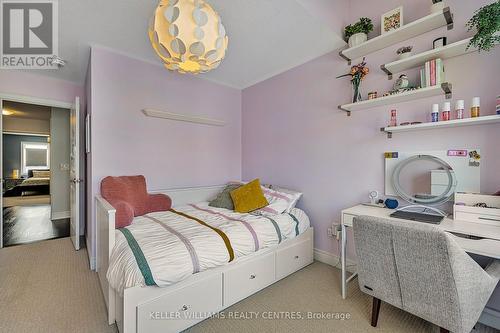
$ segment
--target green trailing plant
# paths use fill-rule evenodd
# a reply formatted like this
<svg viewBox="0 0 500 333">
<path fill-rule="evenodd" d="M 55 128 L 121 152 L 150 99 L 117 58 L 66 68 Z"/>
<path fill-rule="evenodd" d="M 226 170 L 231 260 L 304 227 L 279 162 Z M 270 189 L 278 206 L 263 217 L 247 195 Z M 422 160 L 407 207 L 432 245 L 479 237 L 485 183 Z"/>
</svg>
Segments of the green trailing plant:
<svg viewBox="0 0 500 333">
<path fill-rule="evenodd" d="M 373 26 L 372 22 L 370 18 L 362 17 L 359 21 L 351 25 L 346 26 L 344 31 L 345 35 L 345 39 L 346 41 L 353 35 L 357 33 L 365 33 L 367 34 L 373 30 Z"/>
<path fill-rule="evenodd" d="M 499 0 L 491 4 L 482 7 L 475 11 L 474 16 L 468 21 L 466 25 L 469 31 L 475 28 L 477 32 L 467 46 L 467 50 L 472 46 L 477 47 L 479 51 L 490 51 L 494 46 L 500 42 L 500 37 L 499 33 L 500 29 L 500 0 Z"/>
</svg>

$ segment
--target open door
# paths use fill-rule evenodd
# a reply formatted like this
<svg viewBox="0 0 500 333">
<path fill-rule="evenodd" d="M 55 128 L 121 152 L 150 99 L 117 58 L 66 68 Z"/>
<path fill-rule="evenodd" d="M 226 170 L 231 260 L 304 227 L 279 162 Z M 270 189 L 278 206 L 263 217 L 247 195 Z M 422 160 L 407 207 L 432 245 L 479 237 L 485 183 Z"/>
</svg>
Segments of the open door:
<svg viewBox="0 0 500 333">
<path fill-rule="evenodd" d="M 70 220 L 70 236 L 76 250 L 80 250 L 80 216 L 79 212 L 80 206 L 80 182 L 81 184 L 79 158 L 80 146 L 79 138 L 80 128 L 80 105 L 79 97 L 76 97 L 74 105 L 71 109 L 70 122 L 70 140 L 71 144 L 70 155 L 70 182 L 71 186 L 70 193 L 70 207 L 71 211 Z"/>
</svg>

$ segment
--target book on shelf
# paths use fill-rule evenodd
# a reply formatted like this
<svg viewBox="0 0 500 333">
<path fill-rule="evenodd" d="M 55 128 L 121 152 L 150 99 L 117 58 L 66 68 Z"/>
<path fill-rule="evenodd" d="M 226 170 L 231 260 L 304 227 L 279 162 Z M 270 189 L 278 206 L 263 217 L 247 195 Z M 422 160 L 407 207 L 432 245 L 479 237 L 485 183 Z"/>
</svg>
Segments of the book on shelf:
<svg viewBox="0 0 500 333">
<path fill-rule="evenodd" d="M 437 59 L 433 59 L 426 62 L 423 67 L 420 71 L 420 84 L 422 88 L 432 86 L 439 85 L 445 82 L 445 76 L 444 65 L 442 59 L 438 58 Z"/>
</svg>

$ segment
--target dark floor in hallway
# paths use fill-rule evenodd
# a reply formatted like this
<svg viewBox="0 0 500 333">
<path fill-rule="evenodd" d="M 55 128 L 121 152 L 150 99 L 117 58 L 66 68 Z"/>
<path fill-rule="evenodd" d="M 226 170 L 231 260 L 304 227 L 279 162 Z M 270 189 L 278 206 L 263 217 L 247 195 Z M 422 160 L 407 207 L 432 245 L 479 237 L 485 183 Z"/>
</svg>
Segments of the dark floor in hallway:
<svg viewBox="0 0 500 333">
<path fill-rule="evenodd" d="M 16 206 L 3 209 L 3 241 L 5 246 L 28 243 L 48 239 L 68 237 L 70 232 L 69 225 L 69 219 L 50 220 L 50 205 L 34 205 L 32 206 Z"/>
</svg>

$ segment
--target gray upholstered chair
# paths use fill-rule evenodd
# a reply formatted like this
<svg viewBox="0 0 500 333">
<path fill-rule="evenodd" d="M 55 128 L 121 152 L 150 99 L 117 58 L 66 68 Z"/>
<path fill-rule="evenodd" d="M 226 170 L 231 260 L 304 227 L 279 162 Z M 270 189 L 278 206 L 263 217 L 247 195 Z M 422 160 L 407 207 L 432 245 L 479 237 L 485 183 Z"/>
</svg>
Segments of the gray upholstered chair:
<svg viewBox="0 0 500 333">
<path fill-rule="evenodd" d="M 393 220 L 362 216 L 355 219 L 353 224 L 355 245 L 358 258 L 359 285 L 361 290 L 373 297 L 372 318 L 372 326 L 376 327 L 381 300 L 415 315 L 439 326 L 442 332 L 469 333 L 475 325 L 499 280 L 500 274 L 500 261 L 495 261 L 485 271 L 457 245 L 452 236 L 433 225 L 417 222 Z"/>
</svg>

